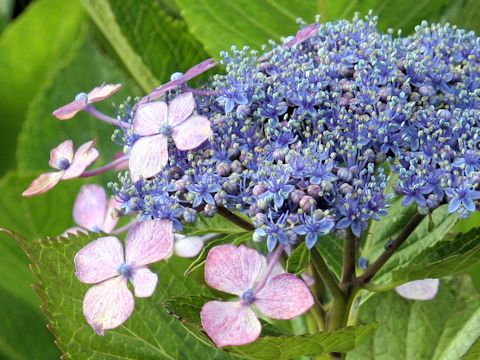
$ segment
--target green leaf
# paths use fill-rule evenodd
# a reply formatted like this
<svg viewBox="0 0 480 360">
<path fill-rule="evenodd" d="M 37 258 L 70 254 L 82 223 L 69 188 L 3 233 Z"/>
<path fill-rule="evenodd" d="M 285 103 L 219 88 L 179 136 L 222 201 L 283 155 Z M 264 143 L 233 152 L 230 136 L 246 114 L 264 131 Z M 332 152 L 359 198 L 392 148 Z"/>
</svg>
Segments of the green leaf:
<svg viewBox="0 0 480 360">
<path fill-rule="evenodd" d="M 298 275 L 305 272 L 310 262 L 310 251 L 306 246 L 305 242 L 300 243 L 293 251 L 288 258 L 286 266 L 286 272 L 291 273 Z"/>
<path fill-rule="evenodd" d="M 320 254 L 324 259 L 327 265 L 334 275 L 339 279 L 341 275 L 343 263 L 343 241 L 340 239 L 332 235 L 327 235 L 319 237 L 315 246 L 318 250 Z"/>
<path fill-rule="evenodd" d="M 480 30 L 480 25 L 478 21 L 480 14 L 480 3 L 476 0 L 462 0 L 458 1 L 454 1 L 450 2 L 450 6 L 445 12 L 442 21 L 448 21 L 452 24 L 464 29 L 476 31 L 477 35 Z"/>
<path fill-rule="evenodd" d="M 57 60 L 65 55 L 70 47 L 73 40 L 77 35 L 80 24 L 85 14 L 78 1 L 50 0 L 39 0 L 31 4 L 21 16 L 12 23 L 8 27 L 1 35 L 0 40 L 0 94 L 2 101 L 0 108 L 0 132 L 3 136 L 0 145 L 0 152 L 2 156 L 2 161 L 0 165 L 0 174 L 13 167 L 15 162 L 14 156 L 18 133 L 25 116 L 27 106 L 46 80 L 51 69 L 55 67 Z"/>
<path fill-rule="evenodd" d="M 175 257 L 149 267 L 160 275 L 156 291 L 151 298 L 135 298 L 135 310 L 130 319 L 118 328 L 106 332 L 105 337 L 97 336 L 85 320 L 82 311 L 82 300 L 89 285 L 82 284 L 75 278 L 73 257 L 85 245 L 98 237 L 98 234 L 81 235 L 76 237 L 48 239 L 36 241 L 30 241 L 12 233 L 11 235 L 23 246 L 32 263 L 32 269 L 37 280 L 38 292 L 42 300 L 44 310 L 50 322 L 50 326 L 57 338 L 57 343 L 68 359 L 90 358 L 97 359 L 117 358 L 132 359 L 229 359 L 228 355 L 223 354 L 217 350 L 206 346 L 193 337 L 172 317 L 162 307 L 165 298 L 174 295 L 211 295 L 206 289 L 191 279 L 183 276 L 188 260 Z"/>
<path fill-rule="evenodd" d="M 213 217 L 209 217 L 199 216 L 196 221 L 192 224 L 185 224 L 184 227 L 183 233 L 190 236 L 196 235 L 203 235 L 212 233 L 227 234 L 242 234 L 246 232 L 246 230 L 239 226 L 231 222 L 225 218 L 220 215 L 216 215 Z"/>
<path fill-rule="evenodd" d="M 221 238 L 212 240 L 205 245 L 200 253 L 197 257 L 188 267 L 185 272 L 185 276 L 190 274 L 197 269 L 202 268 L 206 260 L 209 251 L 214 247 L 223 244 L 228 244 L 239 245 L 251 239 L 253 233 L 247 232 L 242 233 L 238 233 L 227 235 Z"/>
<path fill-rule="evenodd" d="M 303 356 L 317 356 L 332 352 L 347 352 L 367 340 L 377 330 L 377 324 L 373 323 L 357 327 L 351 327 L 329 332 L 321 332 L 311 335 L 288 336 L 279 334 L 280 330 L 268 324 L 263 323 L 262 336 L 252 344 L 236 347 L 227 347 L 223 349 L 243 359 L 280 359 L 278 360 L 297 358 Z M 202 305 L 213 298 L 202 297 L 175 297 L 167 300 L 164 304 L 168 311 L 188 330 L 196 337 L 204 343 L 214 347 L 212 342 L 204 332 L 200 324 L 200 312 Z"/>
<path fill-rule="evenodd" d="M 109 59 L 104 56 L 95 45 L 87 27 L 83 27 L 61 65 L 56 70 L 49 81 L 36 96 L 29 109 L 19 141 L 17 156 L 19 169 L 26 171 L 37 170 L 44 171 L 48 170 L 49 151 L 65 139 L 72 139 L 77 147 L 84 142 L 94 139 L 98 140 L 95 148 L 99 149 L 101 155 L 93 167 L 99 166 L 111 161 L 115 153 L 123 149 L 111 141 L 113 127 L 97 120 L 85 113 L 80 113 L 74 118 L 68 121 L 59 121 L 51 115 L 53 110 L 71 101 L 80 91 L 88 91 L 99 84 L 106 82 L 123 83 L 125 89 L 112 97 L 113 101 L 120 101 L 128 95 L 140 93 L 138 89 L 129 78 Z M 99 109 L 108 113 L 114 113 L 110 99 L 98 104 Z M 114 175 L 110 173 L 102 179 L 114 179 Z"/>
<path fill-rule="evenodd" d="M 171 74 L 178 71 L 185 71 L 193 65 L 200 62 L 208 57 L 202 47 L 188 31 L 183 21 L 173 19 L 165 13 L 157 2 L 146 0 L 82 0 L 85 7 L 89 14 L 108 40 L 122 62 L 133 77 L 146 93 L 169 79 Z"/>
<path fill-rule="evenodd" d="M 366 324 L 376 320 L 382 324 L 375 336 L 347 356 L 347 360 L 368 360 L 373 359 L 382 360 L 415 359 L 456 360 L 468 351 L 472 345 L 480 337 L 480 296 L 475 291 L 468 277 L 464 276 L 458 278 L 441 281 L 439 292 L 432 301 L 413 301 L 402 298 L 393 291 L 385 294 L 377 294 L 371 297 L 360 309 L 359 321 Z"/>
<path fill-rule="evenodd" d="M 480 357 L 480 338 L 478 338 L 468 351 L 468 352 L 463 355 L 465 356 L 462 356 L 462 360 L 478 360 Z"/>
</svg>

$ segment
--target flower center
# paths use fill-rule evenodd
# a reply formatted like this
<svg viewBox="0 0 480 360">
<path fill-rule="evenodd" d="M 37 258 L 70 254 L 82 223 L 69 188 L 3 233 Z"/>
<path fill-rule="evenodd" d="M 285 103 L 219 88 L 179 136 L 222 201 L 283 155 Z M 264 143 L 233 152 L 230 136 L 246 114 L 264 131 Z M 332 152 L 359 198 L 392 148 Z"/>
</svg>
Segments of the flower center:
<svg viewBox="0 0 480 360">
<path fill-rule="evenodd" d="M 254 293 L 252 289 L 249 289 L 245 291 L 240 297 L 242 301 L 245 305 L 250 305 L 253 303 L 254 299 Z"/>
<path fill-rule="evenodd" d="M 70 166 L 70 161 L 68 159 L 64 158 L 60 158 L 58 161 L 58 168 L 61 170 L 65 170 L 69 168 Z"/>
<path fill-rule="evenodd" d="M 171 136 L 173 131 L 173 129 L 171 125 L 167 124 L 162 124 L 159 129 L 159 133 L 166 136 Z"/>
<path fill-rule="evenodd" d="M 123 264 L 119 266 L 117 270 L 121 276 L 125 277 L 126 278 L 130 278 L 131 274 L 131 269 L 129 265 L 125 263 L 123 263 Z"/>
<path fill-rule="evenodd" d="M 75 101 L 79 102 L 82 101 L 87 101 L 88 99 L 88 94 L 82 92 L 82 93 L 77 94 L 75 98 Z"/>
</svg>

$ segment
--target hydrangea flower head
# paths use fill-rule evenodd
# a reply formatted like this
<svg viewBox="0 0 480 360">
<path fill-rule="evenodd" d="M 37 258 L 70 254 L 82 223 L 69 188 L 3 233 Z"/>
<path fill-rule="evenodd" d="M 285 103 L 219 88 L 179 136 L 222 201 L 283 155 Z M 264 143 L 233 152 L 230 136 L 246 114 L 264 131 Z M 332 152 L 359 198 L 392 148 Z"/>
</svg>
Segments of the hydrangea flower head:
<svg viewBox="0 0 480 360">
<path fill-rule="evenodd" d="M 42 174 L 30 184 L 29 188 L 22 193 L 23 196 L 28 197 L 44 193 L 52 188 L 61 180 L 65 180 L 79 177 L 89 165 L 90 165 L 97 159 L 99 155 L 98 151 L 94 148 L 95 142 L 94 140 L 87 142 L 80 146 L 75 153 L 72 140 L 66 140 L 52 150 L 50 156 L 49 165 L 59 171 Z"/>
<path fill-rule="evenodd" d="M 252 308 L 253 304 L 263 314 L 274 319 L 291 319 L 302 314 L 310 308 L 314 302 L 313 298 L 306 284 L 292 274 L 284 273 L 273 277 L 266 282 L 262 281 L 266 271 L 266 259 L 256 251 L 243 246 L 223 245 L 213 248 L 208 254 L 205 266 L 205 279 L 208 285 L 220 291 L 238 296 L 238 300 L 229 302 L 217 301 L 207 302 L 203 307 L 201 313 L 202 326 L 218 347 L 243 345 L 255 341 L 261 333 L 261 324 Z"/>
<path fill-rule="evenodd" d="M 129 165 L 131 175 L 134 182 L 141 177 L 148 178 L 158 174 L 168 161 L 168 138 L 172 137 L 178 150 L 189 150 L 197 147 L 212 135 L 209 119 L 204 116 L 192 115 L 196 105 L 192 92 L 187 92 L 173 99 L 168 105 L 164 102 L 153 102 L 140 105 L 133 121 L 134 132 L 141 137 L 134 144 L 130 152 Z"/>
<path fill-rule="evenodd" d="M 121 243 L 115 236 L 102 237 L 83 247 L 75 256 L 75 274 L 80 281 L 87 284 L 95 284 L 86 293 L 83 303 L 83 310 L 86 320 L 99 335 L 103 335 L 105 330 L 112 329 L 119 326 L 128 319 L 134 308 L 134 298 L 127 286 L 129 279 L 133 285 L 136 297 L 148 297 L 152 295 L 158 280 L 158 276 L 149 270 L 147 266 L 170 256 L 173 250 L 173 234 L 172 223 L 167 220 L 151 220 L 138 223 L 132 226 L 126 237 L 125 254 Z"/>
<path fill-rule="evenodd" d="M 53 112 L 53 115 L 60 120 L 67 120 L 75 116 L 80 111 L 85 109 L 89 104 L 101 101 L 109 97 L 115 93 L 121 88 L 121 84 L 103 84 L 102 86 L 96 87 L 87 94 L 85 93 L 79 93 L 75 98 L 75 100 L 68 104 L 61 107 Z"/>
</svg>

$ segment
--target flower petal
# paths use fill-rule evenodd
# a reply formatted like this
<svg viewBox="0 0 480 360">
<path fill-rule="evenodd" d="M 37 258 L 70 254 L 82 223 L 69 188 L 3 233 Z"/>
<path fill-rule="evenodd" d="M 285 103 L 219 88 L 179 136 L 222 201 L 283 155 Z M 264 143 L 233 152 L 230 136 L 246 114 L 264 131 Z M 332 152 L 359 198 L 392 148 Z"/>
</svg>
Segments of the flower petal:
<svg viewBox="0 0 480 360">
<path fill-rule="evenodd" d="M 101 230 L 106 233 L 111 233 L 114 229 L 119 220 L 118 212 L 120 207 L 120 203 L 116 200 L 112 198 L 108 201 L 107 208 L 107 209 L 103 224 L 102 225 Z"/>
<path fill-rule="evenodd" d="M 116 328 L 126 321 L 133 311 L 134 307 L 134 299 L 132 294 L 127 287 L 127 279 L 121 276 L 119 276 L 94 286 L 89 289 L 86 294 L 83 303 L 83 312 L 86 319 L 89 324 L 95 331 L 98 335 L 104 335 L 105 330 Z"/>
<path fill-rule="evenodd" d="M 151 135 L 158 134 L 160 129 L 161 125 L 167 123 L 167 119 L 168 107 L 165 102 L 151 102 L 153 103 L 144 104 L 140 105 L 137 111 L 133 120 L 133 125 L 135 133 L 142 136 L 146 136 Z"/>
<path fill-rule="evenodd" d="M 203 305 L 200 316 L 202 325 L 208 335 L 215 343 L 218 347 L 244 345 L 253 342 L 259 337 L 261 330 L 261 325 L 252 309 L 248 306 L 243 305 L 239 302 L 232 302 L 210 301 Z"/>
<path fill-rule="evenodd" d="M 158 281 L 158 276 L 147 268 L 143 267 L 134 270 L 132 276 L 132 282 L 134 286 L 135 294 L 136 297 L 148 297 L 152 295 L 154 291 Z"/>
<path fill-rule="evenodd" d="M 126 263 L 133 267 L 141 267 L 161 260 L 171 255 L 173 250 L 174 238 L 172 221 L 168 220 L 149 220 L 136 223 L 130 228 L 126 238 Z"/>
<path fill-rule="evenodd" d="M 53 168 L 60 170 L 64 170 L 60 168 L 60 163 L 62 159 L 66 159 L 70 163 L 72 162 L 74 155 L 74 149 L 72 140 L 66 140 L 50 151 L 50 156 L 49 165 Z"/>
<path fill-rule="evenodd" d="M 73 118 L 78 112 L 82 110 L 88 105 L 87 100 L 88 99 L 80 99 L 72 101 L 72 102 L 57 109 L 51 114 L 60 120 L 67 120 Z"/>
<path fill-rule="evenodd" d="M 122 85 L 120 84 L 103 84 L 102 86 L 96 87 L 91 91 L 88 94 L 88 101 L 89 103 L 98 102 L 105 99 L 109 97 L 121 89 Z"/>
<path fill-rule="evenodd" d="M 171 126 L 177 126 L 188 118 L 193 112 L 195 108 L 195 101 L 192 92 L 187 92 L 178 96 L 171 101 L 168 106 L 168 121 Z"/>
<path fill-rule="evenodd" d="M 302 42 L 313 36 L 315 36 L 318 32 L 318 25 L 319 24 L 316 23 L 309 25 L 297 32 L 297 33 L 294 38 L 285 43 L 284 42 L 284 46 L 288 48 L 292 47 L 297 44 Z"/>
<path fill-rule="evenodd" d="M 176 147 L 180 150 L 188 150 L 193 149 L 197 147 L 210 137 L 213 135 L 210 122 L 206 117 L 202 116 L 195 115 L 178 125 L 174 127 L 172 137 L 175 143 Z"/>
<path fill-rule="evenodd" d="M 424 301 L 433 299 L 436 295 L 438 291 L 439 285 L 439 279 L 423 279 L 409 282 L 399 286 L 395 289 L 398 294 L 403 297 L 407 299 L 414 300 L 422 300 Z"/>
<path fill-rule="evenodd" d="M 140 138 L 135 142 L 130 152 L 129 163 L 130 174 L 133 181 L 137 181 L 141 177 L 148 178 L 158 174 L 167 163 L 168 159 L 168 139 L 163 135 L 157 135 Z"/>
<path fill-rule="evenodd" d="M 176 234 L 176 238 L 174 247 L 175 255 L 182 257 L 189 258 L 197 256 L 203 248 L 204 244 L 202 237 L 196 236 L 189 236 L 178 238 Z"/>
<path fill-rule="evenodd" d="M 241 245 L 237 247 L 233 245 L 222 245 L 212 248 L 208 254 L 205 265 L 205 279 L 208 285 L 218 290 L 228 293 L 240 296 L 245 291 L 253 288 L 255 283 L 265 270 L 266 262 L 264 257 L 255 250 Z"/>
<path fill-rule="evenodd" d="M 254 304 L 258 307 L 261 312 L 270 317 L 276 319 L 291 319 L 302 314 L 310 308 L 314 303 L 313 296 L 305 283 L 293 275 L 288 273 L 284 273 L 276 276 L 264 287 L 255 294 Z"/>
<path fill-rule="evenodd" d="M 102 229 L 107 209 L 107 196 L 105 190 L 99 185 L 90 184 L 82 186 L 74 204 L 73 213 L 73 217 L 76 224 L 91 231 L 97 232 L 104 229 Z"/>
<path fill-rule="evenodd" d="M 22 196 L 29 197 L 41 194 L 46 192 L 55 186 L 61 179 L 64 174 L 64 171 L 60 171 L 58 172 L 54 172 L 42 174 L 37 178 L 33 180 L 29 187 L 22 193 Z"/>
<path fill-rule="evenodd" d="M 65 172 L 63 179 L 68 179 L 75 178 L 81 175 L 87 167 L 91 165 L 99 156 L 99 152 L 94 148 L 95 140 L 92 140 L 81 145 L 75 153 L 74 157 L 70 166 Z"/>
<path fill-rule="evenodd" d="M 124 263 L 123 248 L 121 242 L 115 237 L 109 236 L 107 237 L 101 237 L 85 246 L 76 254 L 74 259 L 75 267 L 75 274 L 80 281 L 84 283 L 97 283 L 115 276 L 119 274 L 118 267 Z"/>
</svg>

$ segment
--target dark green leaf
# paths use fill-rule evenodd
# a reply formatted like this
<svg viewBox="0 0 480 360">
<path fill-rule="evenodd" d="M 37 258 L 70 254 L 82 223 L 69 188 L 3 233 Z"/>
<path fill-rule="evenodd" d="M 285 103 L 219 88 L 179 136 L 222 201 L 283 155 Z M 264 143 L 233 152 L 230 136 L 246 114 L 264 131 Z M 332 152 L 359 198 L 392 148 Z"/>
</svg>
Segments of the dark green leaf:
<svg viewBox="0 0 480 360">
<path fill-rule="evenodd" d="M 187 235 L 193 236 L 194 235 L 203 235 L 212 233 L 225 234 L 244 234 L 246 230 L 236 225 L 220 215 L 217 215 L 213 217 L 209 217 L 199 216 L 196 222 L 192 224 L 185 224 L 183 232 Z"/>
<path fill-rule="evenodd" d="M 319 237 L 315 246 L 318 250 L 320 254 L 324 259 L 327 265 L 334 275 L 339 279 L 341 275 L 342 270 L 343 254 L 343 241 L 337 237 L 332 235 L 328 235 Z"/>
<path fill-rule="evenodd" d="M 292 273 L 298 275 L 304 272 L 307 268 L 310 262 L 310 251 L 306 245 L 304 241 L 298 245 L 290 255 L 287 261 L 286 270 L 288 273 Z"/>
<path fill-rule="evenodd" d="M 382 360 L 415 359 L 456 360 L 468 351 L 471 346 L 480 337 L 480 296 L 475 291 L 468 276 L 441 281 L 439 292 L 432 301 L 415 301 L 403 299 L 393 291 L 386 294 L 375 294 L 360 308 L 359 323 L 368 323 L 376 321 L 382 324 L 377 334 L 347 356 L 347 360 L 368 360 L 373 359 Z"/>
</svg>

